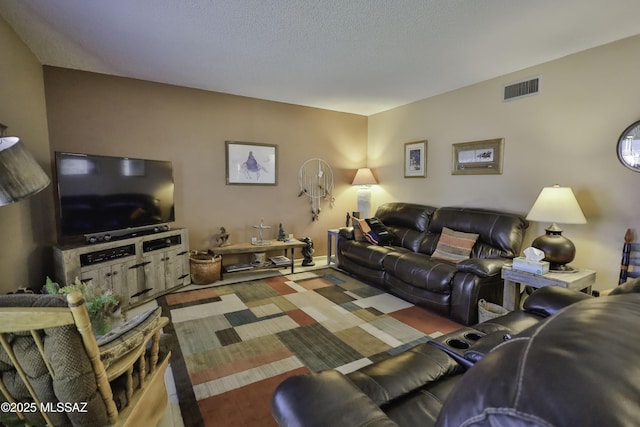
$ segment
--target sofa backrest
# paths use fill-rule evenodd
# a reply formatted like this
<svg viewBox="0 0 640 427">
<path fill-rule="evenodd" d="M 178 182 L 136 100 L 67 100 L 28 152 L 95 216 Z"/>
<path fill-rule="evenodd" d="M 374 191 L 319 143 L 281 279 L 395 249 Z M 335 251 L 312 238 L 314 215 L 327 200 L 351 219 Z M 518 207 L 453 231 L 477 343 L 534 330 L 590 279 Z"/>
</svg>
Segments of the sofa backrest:
<svg viewBox="0 0 640 427">
<path fill-rule="evenodd" d="M 491 258 L 500 257 L 513 258 L 519 254 L 528 222 L 519 215 L 497 211 L 475 208 L 453 207 L 441 207 L 434 212 L 428 226 L 429 234 L 422 245 L 421 252 L 432 254 L 443 227 L 447 227 L 456 231 L 479 234 L 479 237 L 471 253 L 471 258 Z"/>
<path fill-rule="evenodd" d="M 382 204 L 377 210 L 375 215 L 396 237 L 394 245 L 401 246 L 416 252 L 419 250 L 420 246 L 426 235 L 427 229 L 432 216 L 436 208 L 431 206 L 417 204 L 397 202 Z"/>
</svg>

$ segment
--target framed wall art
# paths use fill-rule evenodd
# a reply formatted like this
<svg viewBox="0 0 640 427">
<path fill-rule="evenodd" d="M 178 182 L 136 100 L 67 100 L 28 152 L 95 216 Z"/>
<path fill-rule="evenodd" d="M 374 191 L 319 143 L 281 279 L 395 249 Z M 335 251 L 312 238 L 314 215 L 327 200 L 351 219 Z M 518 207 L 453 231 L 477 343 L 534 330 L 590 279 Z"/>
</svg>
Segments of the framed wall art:
<svg viewBox="0 0 640 427">
<path fill-rule="evenodd" d="M 404 147 L 404 178 L 413 178 L 424 177 L 426 176 L 427 154 L 427 140 L 405 143 Z"/>
<path fill-rule="evenodd" d="M 452 159 L 452 175 L 458 175 L 485 174 L 502 174 L 503 162 L 503 158 L 504 138 L 453 144 Z"/>
<path fill-rule="evenodd" d="M 246 142 L 226 141 L 226 184 L 229 185 L 235 184 L 240 185 L 277 185 L 277 145 Z"/>
</svg>

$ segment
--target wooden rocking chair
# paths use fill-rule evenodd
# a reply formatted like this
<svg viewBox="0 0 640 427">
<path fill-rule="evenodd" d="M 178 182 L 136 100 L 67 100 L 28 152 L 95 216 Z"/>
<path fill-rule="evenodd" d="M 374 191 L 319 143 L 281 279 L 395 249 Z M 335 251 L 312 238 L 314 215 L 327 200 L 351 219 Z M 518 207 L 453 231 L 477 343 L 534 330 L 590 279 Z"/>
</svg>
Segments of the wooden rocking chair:
<svg viewBox="0 0 640 427">
<path fill-rule="evenodd" d="M 117 359 L 111 360 L 106 370 L 96 339 L 93 334 L 84 298 L 80 293 L 73 293 L 66 296 L 22 294 L 0 296 L 0 400 L 4 400 L 3 407 L 13 413 L 27 425 L 82 425 L 101 426 L 106 425 L 127 426 L 156 425 L 163 414 L 167 403 L 167 394 L 164 378 L 170 355 L 169 351 L 162 353 L 160 349 L 161 328 L 169 322 L 167 318 L 156 316 L 134 331 L 127 332 L 130 345 Z"/>
</svg>

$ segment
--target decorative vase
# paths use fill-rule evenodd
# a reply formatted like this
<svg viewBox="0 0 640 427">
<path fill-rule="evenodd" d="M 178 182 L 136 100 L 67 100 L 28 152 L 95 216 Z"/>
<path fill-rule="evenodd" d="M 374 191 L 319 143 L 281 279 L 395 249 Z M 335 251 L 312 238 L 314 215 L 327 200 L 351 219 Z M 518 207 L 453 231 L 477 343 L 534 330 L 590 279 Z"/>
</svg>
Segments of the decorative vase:
<svg viewBox="0 0 640 427">
<path fill-rule="evenodd" d="M 109 332 L 112 328 L 112 321 L 111 317 L 107 316 L 99 316 L 91 320 L 92 328 L 93 332 L 96 337 L 104 335 Z"/>
</svg>

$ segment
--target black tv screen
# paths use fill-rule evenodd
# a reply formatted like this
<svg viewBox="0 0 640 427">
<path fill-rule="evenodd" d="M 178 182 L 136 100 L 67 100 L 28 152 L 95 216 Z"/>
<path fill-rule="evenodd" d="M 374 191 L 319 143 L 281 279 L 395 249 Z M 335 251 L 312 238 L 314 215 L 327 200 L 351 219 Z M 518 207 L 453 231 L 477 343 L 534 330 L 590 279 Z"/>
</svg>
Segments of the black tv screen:
<svg viewBox="0 0 640 427">
<path fill-rule="evenodd" d="M 72 153 L 55 152 L 57 182 L 59 226 L 62 237 L 69 237 L 89 234 L 142 228 L 174 221 L 174 187 L 172 162 L 166 161 L 141 159 Z"/>
</svg>

